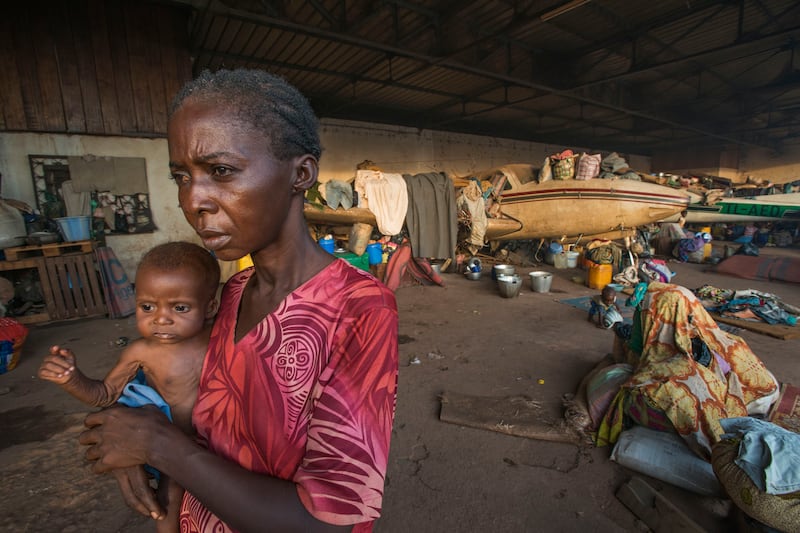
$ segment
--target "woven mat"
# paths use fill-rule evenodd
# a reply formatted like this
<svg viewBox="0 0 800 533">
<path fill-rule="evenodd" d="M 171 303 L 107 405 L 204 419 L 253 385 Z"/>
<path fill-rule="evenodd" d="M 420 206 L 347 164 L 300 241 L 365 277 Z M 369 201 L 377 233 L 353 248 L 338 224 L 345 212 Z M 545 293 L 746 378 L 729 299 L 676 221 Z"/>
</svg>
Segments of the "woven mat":
<svg viewBox="0 0 800 533">
<path fill-rule="evenodd" d="M 773 325 L 762 322 L 756 322 L 735 318 L 722 316 L 716 313 L 709 313 L 720 325 L 725 324 L 750 331 L 759 333 L 783 340 L 800 338 L 800 326 L 790 326 L 777 324 Z"/>
<path fill-rule="evenodd" d="M 522 437 L 553 442 L 578 443 L 574 433 L 565 428 L 563 419 L 555 419 L 547 413 L 552 409 L 544 409 L 541 403 L 523 395 L 496 397 L 473 396 L 454 392 L 444 392 L 441 396 L 440 421 Z"/>
</svg>

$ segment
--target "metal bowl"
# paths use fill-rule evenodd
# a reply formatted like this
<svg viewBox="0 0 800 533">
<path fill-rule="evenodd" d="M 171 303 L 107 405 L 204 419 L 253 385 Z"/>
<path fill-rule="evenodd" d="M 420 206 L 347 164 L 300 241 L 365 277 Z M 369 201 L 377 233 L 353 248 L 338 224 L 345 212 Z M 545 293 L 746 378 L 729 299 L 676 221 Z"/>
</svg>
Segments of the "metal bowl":
<svg viewBox="0 0 800 533">
<path fill-rule="evenodd" d="M 497 264 L 499 265 L 494 265 L 493 270 L 494 277 L 498 280 L 500 276 L 515 275 L 515 268 L 513 265 L 503 264 Z"/>
<path fill-rule="evenodd" d="M 60 238 L 59 234 L 51 232 L 46 232 L 34 232 L 28 235 L 26 240 L 27 244 L 32 245 L 41 245 L 53 243 L 58 242 Z"/>
<path fill-rule="evenodd" d="M 481 272 L 479 271 L 477 272 L 465 272 L 465 275 L 467 279 L 472 280 L 480 280 L 481 276 Z"/>
</svg>

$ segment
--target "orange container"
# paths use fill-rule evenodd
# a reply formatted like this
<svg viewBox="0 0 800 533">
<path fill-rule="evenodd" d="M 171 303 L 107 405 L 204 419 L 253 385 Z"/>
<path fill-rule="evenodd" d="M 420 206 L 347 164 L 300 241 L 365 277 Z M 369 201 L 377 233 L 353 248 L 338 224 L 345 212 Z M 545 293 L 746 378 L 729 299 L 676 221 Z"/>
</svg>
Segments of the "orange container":
<svg viewBox="0 0 800 533">
<path fill-rule="evenodd" d="M 703 258 L 704 260 L 711 256 L 713 248 L 711 242 L 704 245 L 703 254 Z M 702 226 L 701 231 L 705 233 L 711 234 L 711 226 L 703 227 Z"/>
<path fill-rule="evenodd" d="M 612 274 L 613 272 L 612 265 L 608 264 L 599 264 L 591 262 L 588 268 L 587 285 L 591 288 L 601 290 L 612 281 Z"/>
</svg>

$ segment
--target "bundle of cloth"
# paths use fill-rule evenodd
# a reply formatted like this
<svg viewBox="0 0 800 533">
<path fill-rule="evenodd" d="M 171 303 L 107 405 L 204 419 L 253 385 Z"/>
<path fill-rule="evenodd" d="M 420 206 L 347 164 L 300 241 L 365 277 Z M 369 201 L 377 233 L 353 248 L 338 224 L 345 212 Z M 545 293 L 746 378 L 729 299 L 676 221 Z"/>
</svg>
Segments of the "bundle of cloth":
<svg viewBox="0 0 800 533">
<path fill-rule="evenodd" d="M 673 256 L 683 262 L 689 261 L 694 252 L 702 251 L 706 244 L 710 242 L 712 238 L 709 233 L 699 232 L 692 236 L 681 239 L 677 242 L 673 250 Z M 702 253 L 700 258 L 702 261 Z"/>
<path fill-rule="evenodd" d="M 797 324 L 800 308 L 784 302 L 776 295 L 751 289 L 737 290 L 718 288 L 708 284 L 694 290 L 706 310 L 728 316 L 749 320 L 763 321 L 769 324 L 783 324 L 793 326 Z"/>
<path fill-rule="evenodd" d="M 622 251 L 621 247 L 612 241 L 603 239 L 594 239 L 586 245 L 584 253 L 586 258 L 597 264 L 611 264 L 618 267 L 621 263 L 622 257 Z"/>
<path fill-rule="evenodd" d="M 800 434 L 785 429 L 771 422 L 749 417 L 722 420 L 722 425 L 726 432 L 722 440 L 713 447 L 711 463 L 714 473 L 725 491 L 737 506 L 748 515 L 770 528 L 769 531 L 800 531 Z M 759 527 L 752 530 L 767 531 L 767 527 Z"/>
<path fill-rule="evenodd" d="M 634 321 L 619 362 L 632 364 L 634 371 L 613 399 L 601 422 L 596 435 L 597 445 L 613 444 L 624 429 L 636 424 L 660 430 L 677 432 L 692 450 L 705 459 L 710 460 L 712 446 L 719 441 L 724 432 L 720 424 L 722 419 L 766 413 L 778 394 L 778 385 L 775 379 L 742 338 L 721 330 L 691 290 L 673 284 L 652 282 L 636 294 Z"/>
</svg>

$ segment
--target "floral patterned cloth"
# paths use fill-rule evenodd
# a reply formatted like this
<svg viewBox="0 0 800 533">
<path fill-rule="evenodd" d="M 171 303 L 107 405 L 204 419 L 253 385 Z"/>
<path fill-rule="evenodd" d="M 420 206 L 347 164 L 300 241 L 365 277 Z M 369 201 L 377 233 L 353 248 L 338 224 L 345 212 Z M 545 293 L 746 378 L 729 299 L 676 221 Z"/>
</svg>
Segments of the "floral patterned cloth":
<svg viewBox="0 0 800 533">
<path fill-rule="evenodd" d="M 643 337 L 643 347 L 639 361 L 628 361 L 636 365 L 631 378 L 622 388 L 606 414 L 597 435 L 597 444 L 601 445 L 615 442 L 623 428 L 624 410 L 632 404 L 629 397 L 633 392 L 655 409 L 664 413 L 673 427 L 687 442 L 690 448 L 708 460 L 712 445 L 719 441 L 723 433 L 719 419 L 746 416 L 749 402 L 773 394 L 777 386 L 768 370 L 740 337 L 722 331 L 690 290 L 676 285 L 652 282 L 641 304 L 640 314 Z M 692 342 L 693 337 L 702 340 L 713 355 L 707 367 L 695 360 Z"/>
</svg>

